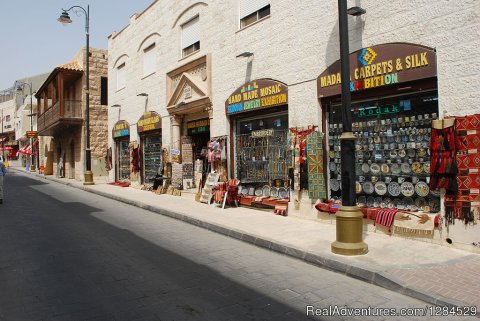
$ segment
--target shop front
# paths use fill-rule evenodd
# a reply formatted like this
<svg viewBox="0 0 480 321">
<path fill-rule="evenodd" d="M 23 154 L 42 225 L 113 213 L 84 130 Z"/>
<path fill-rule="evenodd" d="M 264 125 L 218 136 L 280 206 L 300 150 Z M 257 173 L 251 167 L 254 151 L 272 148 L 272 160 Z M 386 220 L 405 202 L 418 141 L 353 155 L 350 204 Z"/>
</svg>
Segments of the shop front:
<svg viewBox="0 0 480 321">
<path fill-rule="evenodd" d="M 433 120 L 438 119 L 439 115 L 436 70 L 436 55 L 434 50 L 423 46 L 400 43 L 391 43 L 364 48 L 350 54 L 350 90 L 352 94 L 351 111 L 354 135 L 356 139 L 356 189 L 358 205 L 364 208 L 392 209 L 430 213 L 440 212 L 440 193 L 429 189 L 431 176 L 430 159 L 431 155 L 430 142 Z M 341 187 L 340 136 L 342 132 L 340 63 L 338 60 L 318 77 L 317 89 L 325 120 L 323 128 L 327 138 L 328 182 L 329 197 L 339 199 L 342 195 Z"/>
<path fill-rule="evenodd" d="M 161 118 L 159 114 L 153 111 L 149 111 L 144 113 L 137 123 L 137 130 L 140 137 L 140 148 L 138 152 L 140 159 L 141 183 L 147 185 L 153 185 L 157 174 L 162 175 L 163 168 L 162 153 L 162 133 Z"/>
<path fill-rule="evenodd" d="M 115 154 L 115 181 L 129 183 L 130 181 L 130 153 L 129 149 L 130 135 L 130 126 L 128 122 L 123 120 L 119 120 L 114 126 L 112 132 L 114 142 Z"/>
<path fill-rule="evenodd" d="M 231 129 L 231 139 L 234 143 L 231 162 L 235 165 L 230 175 L 240 180 L 241 203 L 247 205 L 274 206 L 279 202 L 288 201 L 290 188 L 289 171 L 292 166 L 292 154 L 289 140 L 288 113 L 288 88 L 285 84 L 269 79 L 258 79 L 245 84 L 232 93 L 225 102 L 226 114 L 230 117 Z"/>
</svg>

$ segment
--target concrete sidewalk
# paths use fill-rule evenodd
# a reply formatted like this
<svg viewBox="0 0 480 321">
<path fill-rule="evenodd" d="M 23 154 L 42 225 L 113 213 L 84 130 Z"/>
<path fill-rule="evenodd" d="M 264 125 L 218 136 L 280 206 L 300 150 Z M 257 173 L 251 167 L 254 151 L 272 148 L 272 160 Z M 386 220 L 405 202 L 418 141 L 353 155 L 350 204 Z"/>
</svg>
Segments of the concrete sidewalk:
<svg viewBox="0 0 480 321">
<path fill-rule="evenodd" d="M 85 186 L 79 181 L 25 172 L 23 168 L 10 167 L 16 172 L 41 179 L 46 179 L 84 190 L 158 213 L 250 243 L 303 260 L 310 263 L 422 300 L 428 303 L 444 306 L 480 306 L 480 255 L 438 245 L 367 232 L 364 239 L 370 250 L 366 255 L 349 257 L 331 253 L 330 246 L 335 239 L 335 226 L 298 218 L 277 216 L 272 213 L 249 209 L 244 207 L 220 209 L 188 199 L 167 195 L 161 195 L 129 187 L 124 188 L 97 181 L 95 185 Z"/>
</svg>

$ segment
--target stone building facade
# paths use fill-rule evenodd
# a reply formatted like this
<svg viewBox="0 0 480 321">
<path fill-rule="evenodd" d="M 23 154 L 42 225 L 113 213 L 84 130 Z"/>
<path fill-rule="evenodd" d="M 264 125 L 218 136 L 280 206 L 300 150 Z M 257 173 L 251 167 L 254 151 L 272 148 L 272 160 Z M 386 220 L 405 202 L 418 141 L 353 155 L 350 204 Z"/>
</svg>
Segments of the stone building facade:
<svg viewBox="0 0 480 321">
<path fill-rule="evenodd" d="M 84 180 L 86 135 L 85 120 L 86 111 L 85 94 L 85 50 L 83 47 L 71 61 L 55 68 L 40 88 L 36 95 L 39 107 L 38 123 L 40 154 L 40 165 L 44 167 L 45 174 L 64 176 L 68 178 Z M 92 171 L 96 177 L 106 175 L 107 134 L 107 76 L 108 72 L 107 51 L 102 49 L 90 48 L 89 66 L 90 82 L 90 143 L 92 162 Z M 52 122 L 51 118 L 57 120 Z"/>
<path fill-rule="evenodd" d="M 286 0 L 259 1 L 261 8 L 245 16 L 247 1 L 231 0 L 219 2 L 209 1 L 182 0 L 178 1 L 155 1 L 141 13 L 132 15 L 129 23 L 123 30 L 110 34 L 108 44 L 110 105 L 120 106 L 119 110 L 110 107 L 108 120 L 109 146 L 114 147 L 113 126 L 121 119 L 129 124 L 128 144 L 135 145 L 143 140 L 135 125 L 146 110 L 157 113 L 161 119 L 161 145 L 167 150 L 179 148 L 179 137 L 188 136 L 189 122 L 208 119 L 210 137 L 228 136 L 227 150 L 228 176 L 232 178 L 238 174 L 238 154 L 235 135 L 243 121 L 254 114 L 228 114 L 228 99 L 237 89 L 246 90 L 258 80 L 266 79 L 288 87 L 288 107 L 280 106 L 270 110 L 276 115 L 286 115 L 289 128 L 304 129 L 315 125 L 327 136 L 329 107 L 335 103 L 318 96 L 319 76 L 333 66 L 339 58 L 339 40 L 337 2 L 302 1 L 300 6 Z M 430 50 L 435 56 L 436 68 L 427 85 L 434 92 L 437 109 L 433 114 L 440 118 L 456 115 L 460 116 L 479 113 L 476 97 L 480 59 L 477 49 L 480 44 L 478 10 L 480 5 L 475 1 L 460 1 L 453 6 L 447 1 L 432 3 L 426 0 L 412 1 L 348 1 L 349 6 L 360 6 L 366 9 L 366 14 L 348 18 L 349 28 L 350 52 L 385 44 L 410 44 Z M 311 218 L 319 218 L 313 201 L 305 191 L 291 196 L 290 213 Z M 388 93 L 389 97 L 424 89 L 415 80 L 413 86 L 396 86 L 397 93 Z M 459 242 L 467 244 L 472 240 L 472 228 L 466 233 L 451 227 Z M 193 48 L 183 41 L 191 36 L 192 24 L 195 32 Z M 145 65 L 152 66 L 150 61 L 152 49 L 154 54 L 153 70 L 145 75 Z M 139 176 L 130 176 L 133 183 L 143 183 Z M 116 179 L 115 171 L 110 171 L 110 179 Z M 185 55 L 185 49 L 194 49 Z M 267 110 L 263 116 L 269 118 Z"/>
</svg>

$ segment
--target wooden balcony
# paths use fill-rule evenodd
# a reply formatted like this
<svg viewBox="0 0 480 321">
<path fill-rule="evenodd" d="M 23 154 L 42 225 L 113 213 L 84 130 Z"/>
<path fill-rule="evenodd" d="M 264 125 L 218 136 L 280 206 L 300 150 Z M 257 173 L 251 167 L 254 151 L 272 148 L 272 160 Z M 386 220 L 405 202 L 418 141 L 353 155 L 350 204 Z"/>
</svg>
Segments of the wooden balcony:
<svg viewBox="0 0 480 321">
<path fill-rule="evenodd" d="M 64 100 L 62 104 L 58 101 L 43 113 L 38 115 L 37 126 L 39 135 L 44 136 L 54 136 L 54 133 L 67 129 L 73 126 L 81 126 L 83 123 L 82 100 Z M 63 105 L 63 111 L 62 109 L 60 105 Z"/>
</svg>

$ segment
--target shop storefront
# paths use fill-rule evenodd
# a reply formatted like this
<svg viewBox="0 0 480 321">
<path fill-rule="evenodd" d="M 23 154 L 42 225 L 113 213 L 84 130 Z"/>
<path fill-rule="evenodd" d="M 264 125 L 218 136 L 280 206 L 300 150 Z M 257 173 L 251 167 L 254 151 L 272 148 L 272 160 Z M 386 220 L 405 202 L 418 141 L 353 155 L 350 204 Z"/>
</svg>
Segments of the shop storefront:
<svg viewBox="0 0 480 321">
<path fill-rule="evenodd" d="M 350 89 L 352 93 L 352 102 L 351 109 L 354 134 L 356 138 L 356 182 L 357 202 L 359 206 L 371 208 L 394 208 L 404 210 L 419 210 L 427 212 L 438 212 L 440 208 L 439 191 L 430 191 L 430 143 L 432 120 L 439 118 L 436 72 L 436 54 L 431 48 L 409 44 L 393 43 L 368 47 L 350 54 Z M 329 196 L 335 198 L 341 198 L 341 188 L 340 137 L 342 130 L 340 91 L 340 64 L 338 60 L 318 77 L 318 94 L 324 113 L 324 130 L 327 136 Z"/>
<path fill-rule="evenodd" d="M 240 192 L 242 196 L 284 199 L 289 199 L 289 170 L 292 166 L 292 160 L 291 147 L 289 141 L 288 112 L 288 87 L 282 83 L 267 79 L 259 79 L 245 84 L 232 93 L 225 103 L 226 113 L 230 118 L 232 130 L 231 137 L 233 143 L 233 159 L 231 160 L 234 165 L 231 175 L 240 180 Z M 246 203 L 252 203 L 250 198 Z"/>
<path fill-rule="evenodd" d="M 113 127 L 112 134 L 114 142 L 115 154 L 115 181 L 120 182 L 130 182 L 130 154 L 129 150 L 130 132 L 130 126 L 128 122 L 123 120 L 119 120 Z"/>
<path fill-rule="evenodd" d="M 162 143 L 161 122 L 161 118 L 159 114 L 153 111 L 149 111 L 144 113 L 137 123 L 137 130 L 141 140 L 140 148 L 141 158 L 141 180 L 143 184 L 154 184 L 155 176 L 162 173 L 163 166 L 162 157 Z"/>
</svg>

